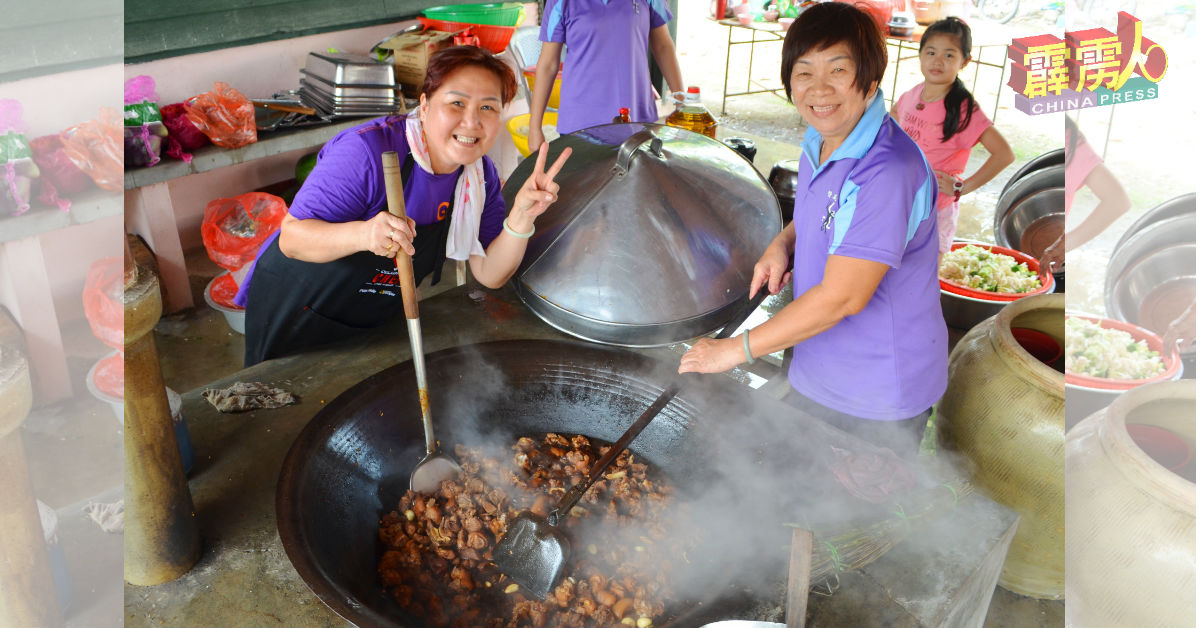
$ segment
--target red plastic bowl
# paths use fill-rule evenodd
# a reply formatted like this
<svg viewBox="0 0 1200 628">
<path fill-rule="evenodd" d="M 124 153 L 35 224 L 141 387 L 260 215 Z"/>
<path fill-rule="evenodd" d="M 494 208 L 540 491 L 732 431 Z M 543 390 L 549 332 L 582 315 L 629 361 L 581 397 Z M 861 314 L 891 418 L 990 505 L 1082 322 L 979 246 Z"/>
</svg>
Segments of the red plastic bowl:
<svg viewBox="0 0 1200 628">
<path fill-rule="evenodd" d="M 1054 289 L 1054 280 L 1050 273 L 1040 273 L 1040 268 L 1036 259 L 1020 251 L 989 244 L 969 242 L 955 242 L 951 248 L 951 252 L 969 244 L 983 248 L 995 253 L 1003 254 L 1012 257 L 1018 262 L 1023 262 L 1031 270 L 1038 274 L 1042 284 L 1037 290 L 1024 293 L 1000 293 L 977 290 L 943 279 L 939 275 L 939 283 L 942 290 L 949 293 L 983 300 L 1001 302 L 1011 302 L 1027 296 L 1049 293 Z"/>
<path fill-rule="evenodd" d="M 234 302 L 234 298 L 239 290 L 239 286 L 229 272 L 225 272 L 217 277 L 211 285 L 209 293 L 210 298 L 216 303 L 225 307 L 235 309 L 245 309 Z"/>
<path fill-rule="evenodd" d="M 1095 377 L 1066 371 L 1065 376 L 1067 384 L 1087 388 L 1115 391 L 1128 390 L 1149 383 L 1176 379 L 1180 375 L 1182 363 L 1177 351 L 1161 356 L 1166 369 L 1155 377 L 1140 379 L 1116 379 Z M 1066 318 L 1078 318 L 1098 323 L 1102 328 L 1120 330 L 1130 334 L 1136 340 L 1145 340 L 1151 350 L 1163 354 L 1163 342 L 1161 337 L 1150 331 L 1132 324 L 1111 319 L 1069 314 Z"/>
<path fill-rule="evenodd" d="M 503 53 L 508 45 L 515 31 L 516 26 L 499 26 L 454 22 L 427 18 L 420 15 L 417 19 L 428 29 L 456 33 L 465 29 L 470 29 L 470 33 L 479 38 L 480 46 L 496 54 Z"/>
</svg>

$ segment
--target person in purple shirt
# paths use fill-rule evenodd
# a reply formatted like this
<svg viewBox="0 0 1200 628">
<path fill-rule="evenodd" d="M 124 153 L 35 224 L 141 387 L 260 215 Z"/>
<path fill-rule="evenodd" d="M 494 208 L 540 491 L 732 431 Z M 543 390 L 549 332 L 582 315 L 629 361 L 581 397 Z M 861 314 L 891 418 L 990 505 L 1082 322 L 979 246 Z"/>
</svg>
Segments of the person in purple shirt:
<svg viewBox="0 0 1200 628">
<path fill-rule="evenodd" d="M 682 92 L 683 84 L 679 64 L 667 24 L 673 17 L 663 0 L 547 0 L 542 15 L 540 37 L 543 43 L 536 67 L 531 106 L 528 142 L 531 152 L 543 143 L 542 121 L 557 73 L 562 62 L 562 77 L 557 132 L 567 134 L 587 127 L 610 123 L 622 107 L 629 108 L 631 122 L 654 122 L 659 118 L 646 55 L 648 47 L 662 71 L 671 92 Z M 564 44 L 566 48 L 566 60 L 561 60 Z"/>
<path fill-rule="evenodd" d="M 885 46 L 878 26 L 861 10 L 846 3 L 822 3 L 805 10 L 790 28 L 783 44 L 782 80 L 788 95 L 809 125 L 803 143 L 793 221 L 775 238 L 756 264 L 750 288 L 753 295 L 765 284 L 775 294 L 791 277 L 794 299 L 770 320 L 734 339 L 699 341 L 682 357 L 679 372 L 719 372 L 793 345 L 788 402 L 825 421 L 875 443 L 915 456 L 933 404 L 941 397 L 947 383 L 947 331 L 941 311 L 936 266 L 938 250 L 936 211 L 937 181 L 918 147 L 888 114 L 878 89 L 886 62 Z"/>
<path fill-rule="evenodd" d="M 501 110 L 517 93 L 516 79 L 507 65 L 475 46 L 457 46 L 431 56 L 417 109 L 406 116 L 383 117 L 340 132 L 321 149 L 316 165 L 292 203 L 276 237 L 263 244 L 234 301 L 246 308 L 245 366 L 345 339 L 393 319 L 403 311 L 394 259 L 400 248 L 412 256 L 416 284 L 429 274 L 436 284 L 445 259 L 468 260 L 473 277 L 486 287 L 499 288 L 512 276 L 521 260 L 536 219 L 556 200 L 559 187 L 553 180 L 571 152 L 568 148 L 547 171 L 545 149 L 539 152 L 536 166 L 515 197 L 508 214 L 495 165 L 485 155 L 501 132 Z M 402 156 L 401 166 L 407 222 L 388 213 L 381 157 L 388 150 Z"/>
</svg>

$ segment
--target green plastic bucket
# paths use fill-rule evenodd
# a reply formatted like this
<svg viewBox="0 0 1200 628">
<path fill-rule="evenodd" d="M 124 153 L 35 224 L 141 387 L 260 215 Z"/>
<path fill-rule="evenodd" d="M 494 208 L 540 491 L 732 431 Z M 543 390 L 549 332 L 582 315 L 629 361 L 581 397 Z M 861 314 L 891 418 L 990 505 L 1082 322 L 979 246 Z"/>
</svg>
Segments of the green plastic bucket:
<svg viewBox="0 0 1200 628">
<path fill-rule="evenodd" d="M 518 2 L 463 4 L 432 7 L 424 10 L 423 15 L 427 18 L 446 21 L 463 23 L 512 27 L 520 23 L 523 16 L 523 4 Z"/>
</svg>

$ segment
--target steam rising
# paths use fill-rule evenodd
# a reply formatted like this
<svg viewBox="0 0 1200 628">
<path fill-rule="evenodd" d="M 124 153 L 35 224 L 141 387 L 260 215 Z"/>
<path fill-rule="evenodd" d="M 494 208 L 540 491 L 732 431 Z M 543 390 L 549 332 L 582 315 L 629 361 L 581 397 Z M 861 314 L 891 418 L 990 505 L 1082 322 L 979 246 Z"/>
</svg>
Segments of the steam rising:
<svg viewBox="0 0 1200 628">
<path fill-rule="evenodd" d="M 845 457 L 890 457 L 889 453 L 812 418 L 797 409 L 743 387 L 720 375 L 688 375 L 683 390 L 630 446 L 638 461 L 650 463 L 676 487 L 677 515 L 656 523 L 667 526 L 667 536 L 689 540 L 694 548 L 672 559 L 687 566 L 674 569 L 675 589 L 684 599 L 711 600 L 728 591 L 778 591 L 786 573 L 792 524 L 821 534 L 844 529 L 851 523 L 888 517 L 895 501 L 962 475 L 944 453 L 937 462 L 910 463 L 913 491 L 891 495 L 880 505 L 855 497 L 846 484 Z M 496 451 L 496 446 L 510 447 L 518 436 L 538 437 L 544 432 L 581 433 L 595 440 L 614 442 L 676 375 L 674 362 L 656 361 L 650 366 L 632 370 L 568 353 L 544 360 L 544 350 L 527 364 L 496 364 L 492 355 L 473 346 L 460 348 L 468 357 L 471 370 L 441 392 L 435 385 L 434 416 L 455 416 L 453 433 L 446 427 L 438 428 L 444 449 L 452 452 L 454 444 L 483 445 L 507 460 L 512 451 Z M 652 537 L 648 530 L 634 526 L 623 531 L 625 542 L 636 547 Z M 576 552 L 585 551 L 587 532 L 577 529 L 572 540 Z M 910 441 L 894 444 L 911 461 L 918 444 Z M 887 481 L 895 470 L 881 469 L 879 480 Z M 507 417 L 518 417 L 524 429 L 511 425 Z M 939 538 L 939 543 L 952 546 L 953 540 Z"/>
</svg>

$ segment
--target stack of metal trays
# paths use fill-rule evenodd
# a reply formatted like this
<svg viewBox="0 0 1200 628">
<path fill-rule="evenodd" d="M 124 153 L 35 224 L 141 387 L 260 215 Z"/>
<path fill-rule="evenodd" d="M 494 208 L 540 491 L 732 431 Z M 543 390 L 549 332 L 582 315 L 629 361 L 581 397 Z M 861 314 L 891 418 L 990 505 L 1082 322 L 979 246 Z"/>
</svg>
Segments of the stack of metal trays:
<svg viewBox="0 0 1200 628">
<path fill-rule="evenodd" d="M 303 103 L 329 116 L 364 116 L 405 112 L 404 99 L 398 94 L 392 65 L 380 62 L 366 55 L 347 53 L 331 54 L 312 52 L 307 57 L 305 68 L 301 72 L 299 95 Z"/>
</svg>

